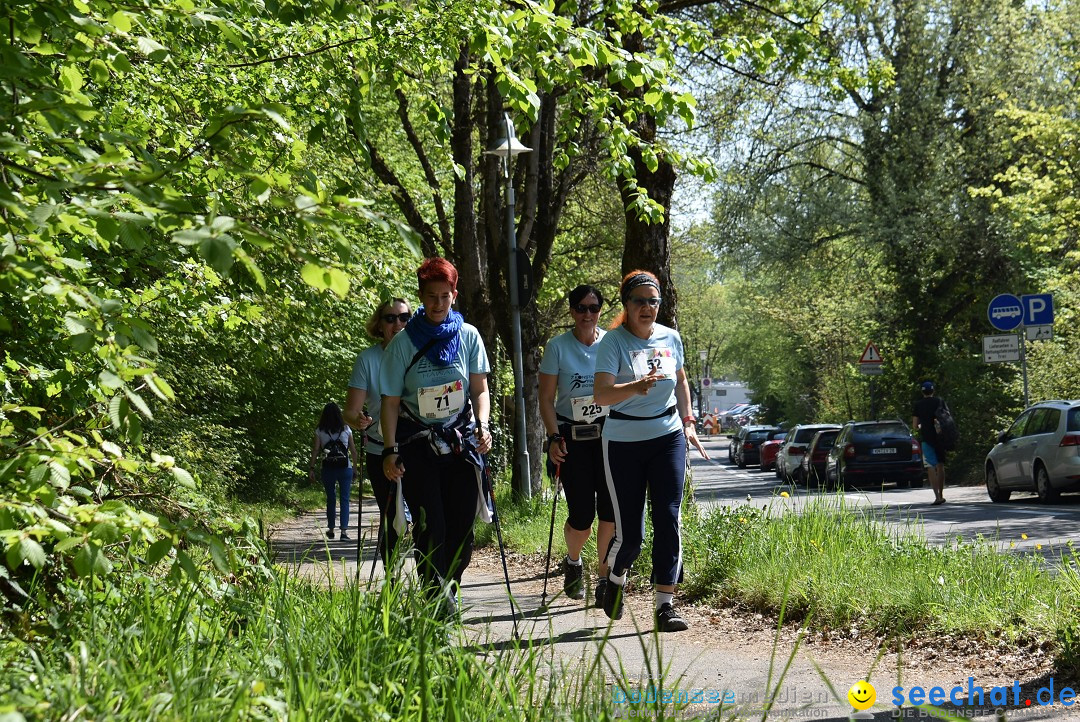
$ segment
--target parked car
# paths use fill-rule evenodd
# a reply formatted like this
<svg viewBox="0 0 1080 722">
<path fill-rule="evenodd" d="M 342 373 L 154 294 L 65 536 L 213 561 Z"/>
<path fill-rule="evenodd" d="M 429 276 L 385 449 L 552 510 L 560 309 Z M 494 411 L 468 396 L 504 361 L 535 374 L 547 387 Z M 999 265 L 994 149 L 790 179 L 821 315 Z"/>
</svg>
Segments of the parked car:
<svg viewBox="0 0 1080 722">
<path fill-rule="evenodd" d="M 741 468 L 746 468 L 747 465 L 760 463 L 760 445 L 764 442 L 783 432 L 780 428 L 774 426 L 760 425 L 748 425 L 740 428 L 734 438 L 734 462 Z"/>
<path fill-rule="evenodd" d="M 839 433 L 839 428 L 817 431 L 801 457 L 800 466 L 800 477 L 810 487 L 821 487 L 826 485 L 826 477 L 825 473 L 829 450 L 832 448 Z"/>
<path fill-rule="evenodd" d="M 998 435 L 996 444 L 987 455 L 985 462 L 985 481 L 988 494 L 993 502 L 1006 502 L 1013 491 L 1035 491 L 1042 502 L 1053 502 L 1060 493 L 1080 490 L 1080 400 L 1065 401 L 1055 400 L 1037 403 L 1022 412 L 1010 427 Z"/>
<path fill-rule="evenodd" d="M 840 488 L 847 486 L 876 485 L 893 482 L 900 488 L 919 487 L 923 485 L 924 469 L 920 443 L 912 436 L 908 426 L 901 420 L 850 421 L 843 425 L 827 457 L 826 470 L 827 483 Z"/>
<path fill-rule="evenodd" d="M 776 460 L 779 449 L 786 435 L 785 433 L 779 433 L 772 438 L 762 443 L 759 448 L 760 464 L 761 470 L 766 471 L 772 469 L 776 466 Z"/>
<path fill-rule="evenodd" d="M 823 430 L 840 428 L 840 424 L 800 424 L 790 430 L 781 448 L 777 458 L 777 476 L 785 481 L 792 483 L 798 483 L 802 481 L 800 464 L 807 447 L 817 432 Z"/>
</svg>

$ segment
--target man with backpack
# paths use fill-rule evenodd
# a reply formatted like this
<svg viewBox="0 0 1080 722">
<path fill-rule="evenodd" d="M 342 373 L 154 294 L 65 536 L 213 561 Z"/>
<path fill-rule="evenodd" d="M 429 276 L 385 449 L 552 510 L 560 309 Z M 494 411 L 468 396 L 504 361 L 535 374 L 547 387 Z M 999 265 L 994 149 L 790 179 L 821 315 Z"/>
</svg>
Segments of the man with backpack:
<svg viewBox="0 0 1080 722">
<path fill-rule="evenodd" d="M 943 399 L 935 396 L 935 386 L 932 380 L 924 380 L 921 385 L 922 397 L 913 403 L 912 428 L 918 430 L 922 443 L 922 451 L 928 470 L 928 477 L 936 498 L 932 505 L 941 505 L 946 501 L 943 495 L 944 479 L 944 464 L 946 452 L 952 449 L 956 439 L 956 427 L 947 405 Z"/>
</svg>

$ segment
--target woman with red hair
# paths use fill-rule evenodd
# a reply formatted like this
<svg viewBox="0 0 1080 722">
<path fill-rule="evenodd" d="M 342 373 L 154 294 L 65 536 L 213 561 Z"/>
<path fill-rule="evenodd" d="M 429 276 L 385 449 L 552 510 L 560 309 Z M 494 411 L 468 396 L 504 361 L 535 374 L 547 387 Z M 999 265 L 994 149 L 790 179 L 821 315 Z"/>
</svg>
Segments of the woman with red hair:
<svg viewBox="0 0 1080 722">
<path fill-rule="evenodd" d="M 445 612 L 452 617 L 457 613 L 457 588 L 471 558 L 474 522 L 478 512 L 486 522 L 492 519 L 481 489 L 484 455 L 492 446 L 488 423 L 490 410 L 487 378 L 490 368 L 483 340 L 475 327 L 464 322 L 462 316 L 452 308 L 457 296 L 458 273 L 452 264 L 441 258 L 426 259 L 417 271 L 421 305 L 401 333 L 388 344 L 379 377 L 382 395 L 381 424 L 384 442 L 382 469 L 388 479 L 399 482 L 415 522 L 413 534 L 419 575 L 432 598 L 440 598 Z"/>
<path fill-rule="evenodd" d="M 644 516 L 646 496 L 651 500 L 653 533 L 652 576 L 655 592 L 655 629 L 670 633 L 687 629 L 686 621 L 673 609 L 674 586 L 682 579 L 680 517 L 688 442 L 708 458 L 696 435 L 689 388 L 683 365 L 683 347 L 679 332 L 655 322 L 661 301 L 659 280 L 650 272 L 633 270 L 623 278 L 619 294 L 624 308 L 610 331 L 600 340 L 596 360 L 593 391 L 595 403 L 611 407 L 601 435 L 609 491 L 615 514 L 615 535 L 605 554 L 610 571 L 602 605 L 609 618 L 621 619 L 623 590 L 630 566 L 640 554 L 645 531 Z"/>
</svg>

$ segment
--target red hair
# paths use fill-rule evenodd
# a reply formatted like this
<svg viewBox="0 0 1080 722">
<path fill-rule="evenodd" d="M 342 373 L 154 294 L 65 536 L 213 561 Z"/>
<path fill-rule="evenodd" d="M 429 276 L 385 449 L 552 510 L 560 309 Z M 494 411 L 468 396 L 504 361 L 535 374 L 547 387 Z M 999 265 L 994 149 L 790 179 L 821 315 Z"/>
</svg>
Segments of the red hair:
<svg viewBox="0 0 1080 722">
<path fill-rule="evenodd" d="M 458 273 L 453 264 L 441 257 L 426 258 L 417 271 L 417 276 L 419 289 L 422 293 L 427 283 L 440 282 L 448 283 L 452 290 L 456 290 L 458 279 Z"/>
<path fill-rule="evenodd" d="M 623 303 L 623 309 L 615 318 L 609 327 L 610 329 L 614 329 L 623 324 L 627 318 L 627 313 L 626 306 L 628 297 L 632 288 L 627 288 L 628 282 L 638 276 L 644 275 L 650 278 L 657 289 L 659 290 L 660 286 L 659 280 L 656 275 L 648 271 L 636 269 L 627 273 L 623 278 L 620 284 L 619 295 Z M 648 285 L 646 284 L 637 283 L 632 286 L 635 288 L 640 285 Z"/>
</svg>

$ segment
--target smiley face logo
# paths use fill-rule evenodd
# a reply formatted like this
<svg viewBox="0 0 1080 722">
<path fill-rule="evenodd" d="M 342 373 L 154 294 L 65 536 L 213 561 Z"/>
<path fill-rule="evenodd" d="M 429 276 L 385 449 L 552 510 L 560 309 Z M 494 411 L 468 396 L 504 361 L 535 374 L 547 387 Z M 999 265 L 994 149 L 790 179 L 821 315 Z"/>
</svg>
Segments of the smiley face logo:
<svg viewBox="0 0 1080 722">
<path fill-rule="evenodd" d="M 850 688 L 847 696 L 850 704 L 857 710 L 863 711 L 873 706 L 876 700 L 876 689 L 868 682 L 863 680 L 859 680 Z"/>
</svg>

